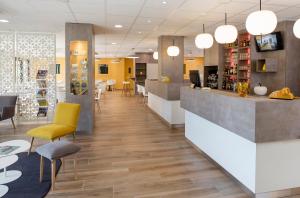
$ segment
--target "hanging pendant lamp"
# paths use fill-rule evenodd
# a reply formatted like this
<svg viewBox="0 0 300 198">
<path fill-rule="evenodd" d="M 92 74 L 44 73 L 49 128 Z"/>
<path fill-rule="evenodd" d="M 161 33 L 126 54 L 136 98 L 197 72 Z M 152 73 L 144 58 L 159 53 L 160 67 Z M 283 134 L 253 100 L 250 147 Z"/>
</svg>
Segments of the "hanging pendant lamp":
<svg viewBox="0 0 300 198">
<path fill-rule="evenodd" d="M 173 45 L 168 47 L 167 50 L 167 54 L 172 57 L 175 57 L 179 55 L 180 51 L 179 47 L 175 46 L 175 41 L 173 38 Z"/>
<path fill-rule="evenodd" d="M 158 51 L 155 51 L 153 54 L 153 58 L 154 60 L 158 60 Z"/>
<path fill-rule="evenodd" d="M 260 10 L 254 12 L 249 15 L 248 16 L 246 22 L 246 28 L 249 33 L 253 35 L 263 35 L 268 34 L 274 31 L 277 25 L 277 18 L 274 12 L 267 10 L 262 10 L 261 7 L 261 0 L 260 1 Z"/>
<path fill-rule="evenodd" d="M 296 37 L 300 39 L 300 19 L 298 19 L 295 23 L 293 27 L 293 32 Z"/>
<path fill-rule="evenodd" d="M 212 47 L 213 43 L 213 38 L 211 34 L 205 33 L 205 28 L 203 23 L 203 32 L 202 34 L 198 34 L 195 39 L 195 43 L 196 47 L 202 49 L 206 49 Z"/>
<path fill-rule="evenodd" d="M 217 42 L 221 44 L 226 44 L 235 42 L 236 38 L 237 40 L 238 32 L 236 27 L 232 25 L 228 25 L 227 22 L 227 13 L 225 13 L 225 25 L 220 26 L 215 30 L 215 34 L 214 35 Z"/>
</svg>

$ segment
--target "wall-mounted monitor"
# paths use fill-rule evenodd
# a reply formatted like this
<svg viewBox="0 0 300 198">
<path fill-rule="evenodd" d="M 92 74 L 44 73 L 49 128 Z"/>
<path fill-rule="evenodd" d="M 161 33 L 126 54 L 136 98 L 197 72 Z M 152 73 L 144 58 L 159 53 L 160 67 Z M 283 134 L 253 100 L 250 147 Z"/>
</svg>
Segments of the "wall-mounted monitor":
<svg viewBox="0 0 300 198">
<path fill-rule="evenodd" d="M 108 65 L 106 64 L 99 64 L 98 66 L 98 70 L 99 74 L 108 74 Z"/>
<path fill-rule="evenodd" d="M 262 35 L 256 36 L 254 37 L 256 45 L 256 50 L 259 52 L 271 51 L 282 50 L 283 48 L 283 41 L 282 37 L 281 32 L 275 32 L 266 35 Z"/>
</svg>

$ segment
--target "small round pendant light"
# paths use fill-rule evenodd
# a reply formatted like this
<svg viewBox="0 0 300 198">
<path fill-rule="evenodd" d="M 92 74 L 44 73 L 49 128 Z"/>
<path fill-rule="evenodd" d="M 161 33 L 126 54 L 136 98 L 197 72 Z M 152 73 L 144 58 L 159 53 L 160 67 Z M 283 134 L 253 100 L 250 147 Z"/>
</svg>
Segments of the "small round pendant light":
<svg viewBox="0 0 300 198">
<path fill-rule="evenodd" d="M 293 27 L 293 32 L 296 37 L 300 39 L 300 19 L 298 19 L 295 23 Z"/>
<path fill-rule="evenodd" d="M 274 31 L 277 25 L 277 18 L 274 12 L 267 10 L 262 10 L 261 7 L 261 0 L 260 1 L 260 10 L 254 12 L 249 15 L 248 16 L 246 20 L 246 28 L 249 33 L 253 35 L 263 35 L 268 34 Z"/>
<path fill-rule="evenodd" d="M 205 28 L 203 23 L 203 32 L 202 34 L 198 34 L 195 39 L 195 43 L 196 47 L 202 49 L 206 49 L 212 47 L 213 43 L 213 38 L 211 34 L 205 33 Z"/>
<path fill-rule="evenodd" d="M 153 58 L 154 60 L 158 60 L 158 51 L 155 51 L 153 54 Z"/>
<path fill-rule="evenodd" d="M 215 34 L 214 35 L 217 42 L 221 44 L 226 44 L 235 42 L 236 38 L 237 40 L 238 32 L 236 27 L 232 25 L 228 25 L 227 22 L 227 13 L 225 13 L 225 25 L 220 26 L 215 30 Z"/>
<path fill-rule="evenodd" d="M 168 47 L 167 50 L 167 54 L 172 57 L 175 57 L 179 55 L 180 51 L 179 47 L 175 46 L 175 42 L 173 39 L 173 45 Z"/>
</svg>

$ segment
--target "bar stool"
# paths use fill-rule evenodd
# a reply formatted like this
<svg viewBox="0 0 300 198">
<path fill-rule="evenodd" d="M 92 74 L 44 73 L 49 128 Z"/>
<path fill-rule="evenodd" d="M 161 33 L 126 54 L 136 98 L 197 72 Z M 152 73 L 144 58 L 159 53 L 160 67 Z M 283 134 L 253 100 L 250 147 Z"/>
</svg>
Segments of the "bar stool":
<svg viewBox="0 0 300 198">
<path fill-rule="evenodd" d="M 130 82 L 128 81 L 123 81 L 123 85 L 122 94 L 125 94 L 127 96 L 128 93 L 130 97 L 131 94 L 130 91 Z"/>
</svg>

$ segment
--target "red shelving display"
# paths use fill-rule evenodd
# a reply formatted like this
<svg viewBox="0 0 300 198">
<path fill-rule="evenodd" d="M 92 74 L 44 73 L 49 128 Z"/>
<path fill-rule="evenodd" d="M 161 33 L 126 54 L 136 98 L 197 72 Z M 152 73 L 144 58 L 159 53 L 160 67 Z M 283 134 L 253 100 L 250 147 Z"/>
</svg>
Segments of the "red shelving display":
<svg viewBox="0 0 300 198">
<path fill-rule="evenodd" d="M 237 40 L 233 43 L 224 45 L 224 71 L 223 78 L 222 89 L 226 90 L 235 91 L 237 82 L 249 82 L 250 78 L 251 67 L 250 54 L 250 34 L 246 33 L 240 33 L 238 36 Z"/>
</svg>

